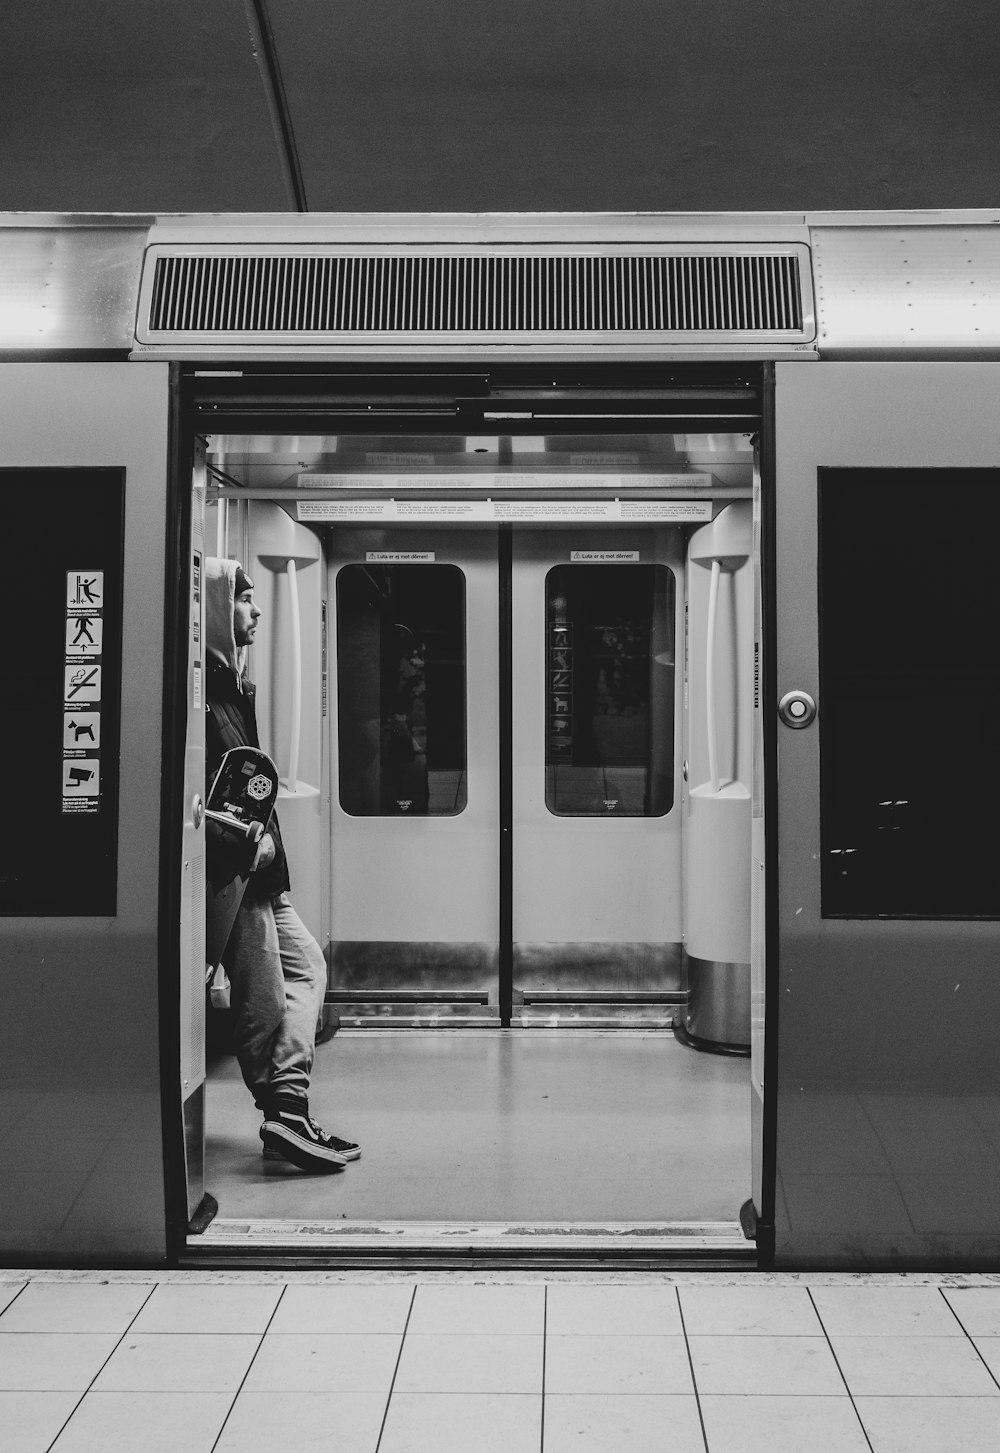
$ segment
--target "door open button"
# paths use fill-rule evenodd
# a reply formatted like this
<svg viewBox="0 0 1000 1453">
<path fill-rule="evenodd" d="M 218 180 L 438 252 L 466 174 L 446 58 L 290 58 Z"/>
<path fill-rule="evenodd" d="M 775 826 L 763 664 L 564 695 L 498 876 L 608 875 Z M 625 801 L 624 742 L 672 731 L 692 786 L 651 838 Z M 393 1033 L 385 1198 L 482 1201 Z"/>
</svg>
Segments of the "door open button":
<svg viewBox="0 0 1000 1453">
<path fill-rule="evenodd" d="M 805 691 L 794 690 L 784 694 L 778 704 L 778 714 L 783 723 L 790 728 L 797 729 L 810 725 L 815 718 L 817 710 L 815 700 Z"/>
</svg>

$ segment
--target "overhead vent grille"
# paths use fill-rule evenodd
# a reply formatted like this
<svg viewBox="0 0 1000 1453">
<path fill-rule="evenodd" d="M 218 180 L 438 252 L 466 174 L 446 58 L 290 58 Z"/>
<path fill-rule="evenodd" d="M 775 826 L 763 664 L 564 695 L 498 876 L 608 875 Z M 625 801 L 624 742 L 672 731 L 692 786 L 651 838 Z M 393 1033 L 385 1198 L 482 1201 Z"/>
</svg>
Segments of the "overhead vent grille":
<svg viewBox="0 0 1000 1453">
<path fill-rule="evenodd" d="M 173 338 L 190 341 L 323 342 L 333 340 L 443 339 L 447 336 L 579 338 L 584 335 L 672 335 L 712 342 L 777 338 L 796 342 L 811 336 L 811 291 L 804 301 L 805 248 L 768 246 L 597 253 L 529 253 L 339 252 L 299 249 L 149 249 L 140 310 L 139 341 L 153 344 Z"/>
</svg>

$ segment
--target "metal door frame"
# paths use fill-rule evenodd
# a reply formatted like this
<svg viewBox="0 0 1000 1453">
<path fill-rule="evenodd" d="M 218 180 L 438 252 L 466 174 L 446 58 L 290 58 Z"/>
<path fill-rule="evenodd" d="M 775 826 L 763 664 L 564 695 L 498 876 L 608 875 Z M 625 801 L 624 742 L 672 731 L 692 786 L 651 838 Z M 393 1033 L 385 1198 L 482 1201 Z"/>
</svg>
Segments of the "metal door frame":
<svg viewBox="0 0 1000 1453">
<path fill-rule="evenodd" d="M 493 381 L 504 412 L 551 393 L 553 372 L 561 374 L 573 395 L 561 423 L 548 426 L 550 432 L 606 432 L 614 429 L 614 407 L 600 409 L 600 427 L 587 430 L 586 390 L 613 379 L 617 399 L 634 389 L 645 405 L 648 389 L 661 390 L 671 401 L 651 405 L 646 425 L 674 432 L 701 432 L 710 418 L 718 432 L 746 432 L 748 415 L 739 401 L 726 413 L 706 414 L 705 396 L 724 374 L 755 378 L 762 506 L 761 590 L 762 596 L 761 680 L 766 702 L 773 699 L 775 610 L 773 364 L 757 362 L 748 365 L 685 363 L 631 365 L 605 362 L 597 365 L 465 365 L 434 379 L 431 365 L 400 368 L 382 364 L 365 370 L 368 389 L 384 384 L 387 395 L 413 389 L 415 377 L 422 379 L 426 406 L 411 412 L 408 396 L 402 426 L 409 432 L 496 432 L 499 413 L 483 424 Z M 190 490 L 194 440 L 200 432 L 311 432 L 331 408 L 340 432 L 385 431 L 389 409 L 382 398 L 375 413 L 361 411 L 355 366 L 252 365 L 241 371 L 171 365 L 171 435 L 168 512 L 163 801 L 175 803 L 182 782 L 187 700 L 185 661 L 188 605 L 184 570 L 190 535 Z M 752 1150 L 762 1169 L 761 1206 L 746 1205 L 742 1218 L 747 1240 L 757 1242 L 756 1264 L 765 1267 L 773 1262 L 777 983 L 776 893 L 766 900 L 767 974 L 766 1094 L 762 1124 Z M 452 1265 L 456 1258 L 476 1266 L 593 1264 L 594 1249 L 576 1244 L 510 1253 L 483 1250 L 470 1260 L 470 1245 L 395 1250 L 377 1245 L 345 1252 L 351 1264 Z M 174 1133 L 166 1135 L 167 1164 L 176 1167 L 168 1189 L 168 1241 L 174 1262 L 204 1266 L 207 1260 L 191 1251 L 186 1238 L 183 1182 L 177 1177 L 184 1153 L 176 1120 Z M 168 927 L 178 896 L 181 833 L 163 816 L 164 860 L 179 870 L 163 874 L 161 931 L 165 963 L 174 958 L 178 930 Z M 653 1252 L 638 1246 L 613 1250 L 623 1261 L 667 1266 L 731 1264 L 701 1246 Z M 512 853 L 512 690 L 499 725 L 508 738 L 501 794 L 501 855 Z M 773 720 L 764 712 L 765 813 L 772 826 L 775 821 L 777 778 Z M 510 572 L 499 571 L 508 595 L 500 614 L 501 680 L 511 685 Z M 178 1060 L 177 1021 L 170 1013 L 163 1022 L 164 1065 Z M 512 944 L 511 873 L 501 874 L 509 889 L 501 901 L 502 940 Z M 773 827 L 767 841 L 768 879 L 777 884 L 777 847 Z M 456 383 L 470 387 L 456 408 L 442 407 L 441 388 L 453 397 Z M 693 409 L 685 409 L 685 391 L 693 386 L 700 394 Z M 505 971 L 508 1010 L 513 984 L 511 963 Z M 498 526 L 498 541 L 506 534 L 510 554 L 510 527 Z M 597 1259 L 604 1265 L 610 1253 L 604 1248 Z"/>
</svg>

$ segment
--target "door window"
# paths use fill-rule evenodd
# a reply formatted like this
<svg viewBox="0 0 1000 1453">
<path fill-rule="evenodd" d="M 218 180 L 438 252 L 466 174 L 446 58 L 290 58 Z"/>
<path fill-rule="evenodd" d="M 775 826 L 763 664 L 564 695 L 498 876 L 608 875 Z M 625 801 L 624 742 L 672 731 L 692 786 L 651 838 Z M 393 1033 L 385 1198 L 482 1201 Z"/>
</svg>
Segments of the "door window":
<svg viewBox="0 0 1000 1453">
<path fill-rule="evenodd" d="M 349 564 L 337 576 L 339 773 L 341 807 L 352 816 L 453 816 L 463 811 L 467 801 L 465 579 L 459 567 L 446 564 Z"/>
<path fill-rule="evenodd" d="M 673 804 L 675 587 L 673 574 L 666 566 L 654 564 L 571 564 L 554 567 L 546 576 L 546 806 L 555 816 L 652 817 L 665 815 Z"/>
</svg>

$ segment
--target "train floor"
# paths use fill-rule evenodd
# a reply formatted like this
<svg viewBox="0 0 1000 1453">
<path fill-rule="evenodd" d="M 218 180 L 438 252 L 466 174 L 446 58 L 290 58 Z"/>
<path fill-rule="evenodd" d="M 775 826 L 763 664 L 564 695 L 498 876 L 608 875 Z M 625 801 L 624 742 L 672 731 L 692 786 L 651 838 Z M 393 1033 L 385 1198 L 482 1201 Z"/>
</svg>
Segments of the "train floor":
<svg viewBox="0 0 1000 1453">
<path fill-rule="evenodd" d="M 751 1195 L 749 1060 L 696 1052 L 679 1044 L 668 1030 L 346 1030 L 318 1046 L 310 1099 L 311 1113 L 326 1130 L 361 1143 L 363 1157 L 332 1176 L 309 1176 L 261 1157 L 259 1118 L 231 1055 L 219 1057 L 210 1068 L 206 1112 L 206 1188 L 218 1202 L 220 1219 L 381 1221 L 526 1223 L 728 1223 L 738 1228 L 739 1207 Z"/>
<path fill-rule="evenodd" d="M 147 1453 L 326 1453 L 788 1453 L 995 1453 L 1000 1415 L 1000 1275 L 629 1273 L 53 1271 L 0 1270 L 0 1442 L 6 1453 L 101 1453 L 132 1448 Z"/>
</svg>

